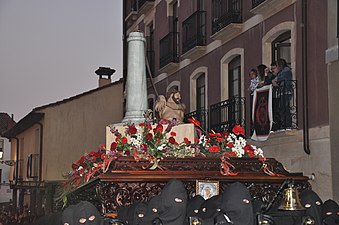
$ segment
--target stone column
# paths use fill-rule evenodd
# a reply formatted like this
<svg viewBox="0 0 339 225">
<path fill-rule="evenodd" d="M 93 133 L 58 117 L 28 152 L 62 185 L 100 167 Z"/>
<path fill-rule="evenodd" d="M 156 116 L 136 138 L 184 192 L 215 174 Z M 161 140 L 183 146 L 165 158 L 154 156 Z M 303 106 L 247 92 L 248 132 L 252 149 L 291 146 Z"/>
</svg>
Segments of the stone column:
<svg viewBox="0 0 339 225">
<path fill-rule="evenodd" d="M 126 111 L 124 119 L 121 121 L 124 123 L 128 123 L 128 122 L 137 124 L 140 122 L 144 121 L 144 113 L 147 108 L 147 98 L 146 75 L 145 52 L 145 39 L 142 32 L 131 32 L 127 40 L 128 44 L 128 62 L 126 87 L 125 88 L 127 96 L 126 105 Z"/>
</svg>

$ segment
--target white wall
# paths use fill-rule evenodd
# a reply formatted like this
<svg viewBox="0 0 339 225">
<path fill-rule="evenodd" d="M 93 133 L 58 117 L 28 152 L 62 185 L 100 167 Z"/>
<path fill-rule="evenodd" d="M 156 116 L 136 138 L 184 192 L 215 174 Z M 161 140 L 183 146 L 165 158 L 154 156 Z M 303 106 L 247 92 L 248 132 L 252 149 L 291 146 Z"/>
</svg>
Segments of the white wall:
<svg viewBox="0 0 339 225">
<path fill-rule="evenodd" d="M 0 203 L 3 202 L 8 202 L 12 197 L 12 193 L 9 186 L 9 180 L 10 170 L 10 166 L 6 165 L 7 164 L 0 163 L 0 168 L 2 171 L 1 177 L 2 177 L 1 183 L 0 186 Z M 10 160 L 10 155 L 11 153 L 9 140 L 6 138 L 0 137 L 0 139 L 4 140 L 4 156 L 3 160 Z"/>
</svg>

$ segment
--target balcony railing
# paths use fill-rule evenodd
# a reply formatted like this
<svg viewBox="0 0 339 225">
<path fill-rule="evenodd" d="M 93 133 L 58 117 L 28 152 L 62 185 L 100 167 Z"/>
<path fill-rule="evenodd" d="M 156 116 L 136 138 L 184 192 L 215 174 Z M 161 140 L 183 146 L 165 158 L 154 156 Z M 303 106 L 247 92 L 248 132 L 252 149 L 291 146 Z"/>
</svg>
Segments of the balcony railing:
<svg viewBox="0 0 339 225">
<path fill-rule="evenodd" d="M 183 38 L 182 42 L 182 54 L 186 53 L 187 52 L 191 49 L 197 46 L 205 46 L 206 44 L 206 11 L 197 11 L 193 14 L 187 19 L 182 23 L 182 33 L 183 31 L 182 38 Z"/>
<path fill-rule="evenodd" d="M 208 119 L 208 111 L 205 109 L 201 109 L 185 114 L 184 122 L 188 122 L 188 118 L 192 118 L 193 117 L 198 120 L 201 124 L 201 126 L 204 130 L 208 130 L 207 117 Z"/>
<path fill-rule="evenodd" d="M 224 0 L 222 1 L 213 1 L 214 14 L 214 18 L 212 24 L 212 32 L 213 34 L 219 31 L 225 27 L 232 23 L 242 23 L 242 7 L 241 0 Z"/>
<path fill-rule="evenodd" d="M 297 118 L 297 97 L 296 99 L 297 82 L 295 79 L 290 81 L 283 81 L 278 83 L 279 87 L 274 87 L 272 93 L 272 102 L 273 120 L 273 124 L 272 131 L 278 130 L 293 129 L 298 129 Z"/>
<path fill-rule="evenodd" d="M 254 8 L 261 4 L 262 3 L 266 1 L 267 0 L 252 0 L 252 8 Z"/>
<path fill-rule="evenodd" d="M 160 68 L 161 68 L 172 62 L 177 63 L 179 62 L 179 33 L 177 32 L 170 32 L 170 33 L 160 40 Z"/>
<path fill-rule="evenodd" d="M 210 106 L 210 129 L 214 129 L 212 130 L 219 132 L 225 131 L 229 131 L 236 125 L 240 125 L 245 126 L 245 98 L 243 97 L 233 97 L 229 99 L 215 104 L 214 104 Z"/>
</svg>

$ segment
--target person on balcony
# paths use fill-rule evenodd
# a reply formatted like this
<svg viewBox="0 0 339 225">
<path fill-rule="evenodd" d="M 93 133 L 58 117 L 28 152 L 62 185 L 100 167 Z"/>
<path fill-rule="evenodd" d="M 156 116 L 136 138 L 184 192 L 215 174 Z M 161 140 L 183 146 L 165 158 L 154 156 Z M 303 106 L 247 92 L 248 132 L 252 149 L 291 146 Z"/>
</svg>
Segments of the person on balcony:
<svg viewBox="0 0 339 225">
<path fill-rule="evenodd" d="M 279 99 L 278 109 L 279 115 L 279 121 L 277 120 L 274 121 L 278 127 L 284 129 L 292 127 L 292 120 L 290 103 L 291 103 L 293 93 L 292 80 L 292 74 L 291 70 L 284 59 L 280 59 L 271 64 L 271 69 L 273 73 L 277 77 L 272 80 L 272 85 L 277 88 L 275 91 L 276 93 L 272 95 L 275 96 Z"/>
<path fill-rule="evenodd" d="M 258 71 L 254 68 L 252 68 L 249 73 L 250 80 L 250 84 L 248 89 L 250 92 L 250 109 L 251 109 L 250 113 L 252 113 L 249 115 L 252 115 L 253 101 L 254 92 L 256 88 L 257 88 L 259 84 L 259 80 L 257 72 Z M 251 119 L 251 134 L 253 131 L 253 122 Z"/>
<path fill-rule="evenodd" d="M 261 87 L 265 85 L 269 85 L 272 84 L 272 80 L 276 77 L 275 76 L 266 65 L 262 64 L 261 64 L 257 66 L 258 75 L 259 79 L 259 83 L 258 87 Z"/>
</svg>

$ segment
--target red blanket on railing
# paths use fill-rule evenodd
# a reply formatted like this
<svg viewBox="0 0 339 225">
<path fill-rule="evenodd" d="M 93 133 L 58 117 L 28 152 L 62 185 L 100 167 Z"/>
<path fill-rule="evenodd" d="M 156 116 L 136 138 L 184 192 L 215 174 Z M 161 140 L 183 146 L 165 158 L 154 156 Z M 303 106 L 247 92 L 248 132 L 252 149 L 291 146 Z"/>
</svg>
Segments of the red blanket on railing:
<svg viewBox="0 0 339 225">
<path fill-rule="evenodd" d="M 251 139 L 255 140 L 256 141 L 263 141 L 267 140 L 271 130 L 273 121 L 272 110 L 272 85 L 267 85 L 263 87 L 255 90 L 254 93 L 252 109 L 252 118 L 254 130 Z"/>
</svg>

